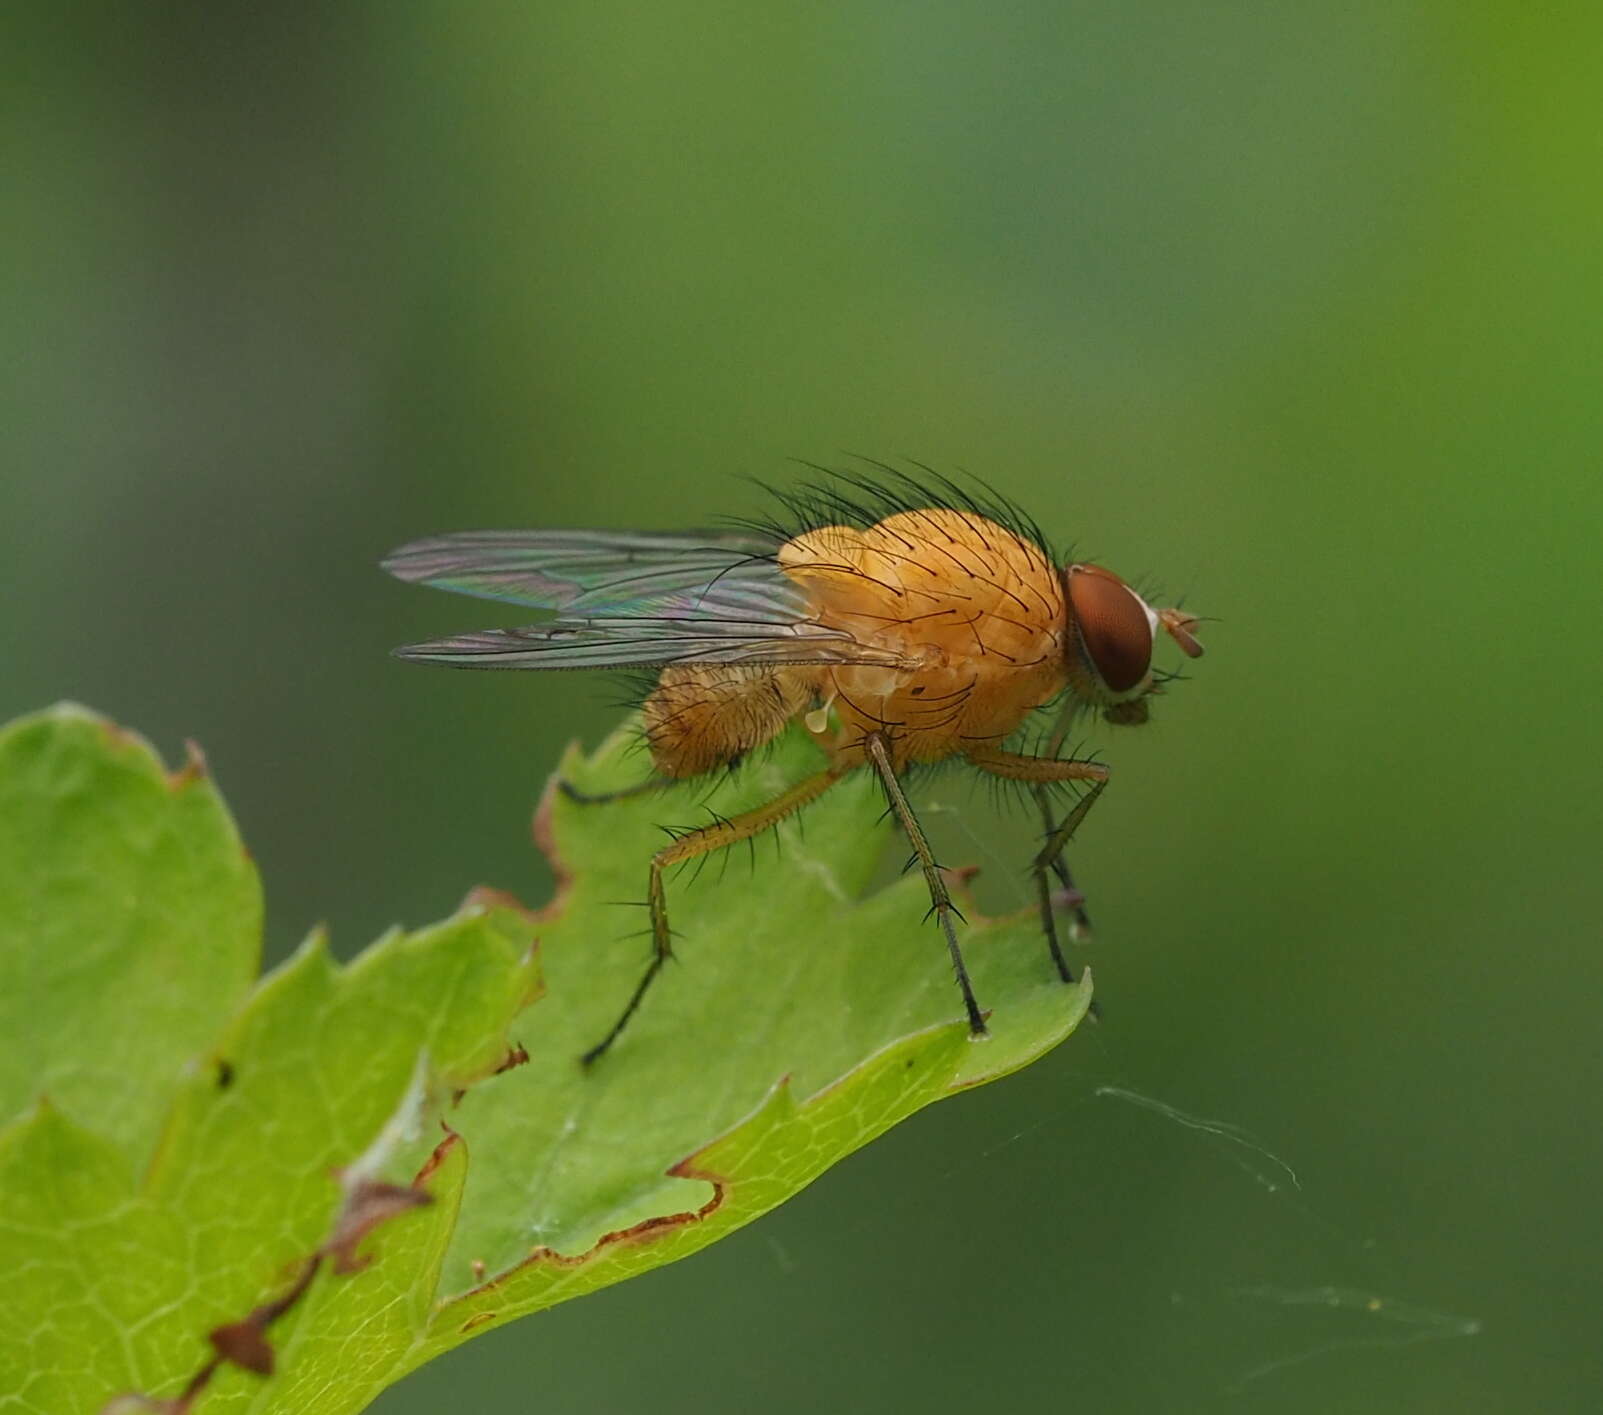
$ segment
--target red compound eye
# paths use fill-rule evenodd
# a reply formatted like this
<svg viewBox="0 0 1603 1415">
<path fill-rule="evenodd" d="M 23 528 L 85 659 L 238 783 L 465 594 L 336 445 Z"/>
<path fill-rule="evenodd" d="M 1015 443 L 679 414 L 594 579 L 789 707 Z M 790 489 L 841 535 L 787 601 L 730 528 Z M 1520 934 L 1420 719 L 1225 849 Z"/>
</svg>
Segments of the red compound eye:
<svg viewBox="0 0 1603 1415">
<path fill-rule="evenodd" d="M 1066 577 L 1070 606 L 1084 651 L 1104 684 L 1114 693 L 1126 693 L 1141 683 L 1149 671 L 1153 644 L 1151 625 L 1144 605 L 1119 577 L 1102 567 L 1084 564 L 1069 565 Z"/>
</svg>

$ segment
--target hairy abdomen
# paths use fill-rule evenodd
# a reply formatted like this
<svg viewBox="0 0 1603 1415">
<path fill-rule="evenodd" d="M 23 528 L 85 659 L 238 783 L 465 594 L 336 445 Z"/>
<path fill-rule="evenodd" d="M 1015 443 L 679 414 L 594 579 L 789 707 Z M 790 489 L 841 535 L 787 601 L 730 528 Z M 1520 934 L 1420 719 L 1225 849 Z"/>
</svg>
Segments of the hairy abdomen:
<svg viewBox="0 0 1603 1415">
<path fill-rule="evenodd" d="M 662 774 L 676 778 L 693 776 L 728 764 L 776 736 L 793 716 L 808 709 L 813 699 L 815 670 L 705 665 L 666 666 L 658 683 L 643 705 L 643 722 L 654 763 Z"/>
</svg>

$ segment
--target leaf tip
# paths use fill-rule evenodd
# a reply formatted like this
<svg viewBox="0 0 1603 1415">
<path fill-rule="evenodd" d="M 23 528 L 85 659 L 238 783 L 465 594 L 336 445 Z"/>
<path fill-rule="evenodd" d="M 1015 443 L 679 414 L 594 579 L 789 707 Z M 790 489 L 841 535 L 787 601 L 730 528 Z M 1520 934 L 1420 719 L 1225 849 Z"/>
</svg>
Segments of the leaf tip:
<svg viewBox="0 0 1603 1415">
<path fill-rule="evenodd" d="M 560 785 L 563 775 L 560 769 L 548 778 L 531 823 L 531 835 L 535 847 L 546 861 L 553 875 L 552 896 L 535 917 L 545 923 L 563 915 L 574 883 L 574 873 L 558 847 L 553 820 L 555 803 L 560 795 Z"/>
<path fill-rule="evenodd" d="M 508 911 L 517 914 L 531 925 L 537 921 L 537 914 L 512 893 L 494 886 L 475 885 L 464 898 L 458 912 L 468 914 L 480 914 L 498 911 Z"/>
<path fill-rule="evenodd" d="M 178 794 L 196 784 L 205 781 L 209 775 L 209 766 L 203 750 L 193 739 L 185 739 L 185 759 L 182 765 L 167 772 L 166 781 L 169 790 L 174 794 Z"/>
<path fill-rule="evenodd" d="M 291 957 L 290 962 L 305 965 L 322 964 L 330 968 L 334 967 L 330 952 L 330 940 L 328 927 L 323 921 L 314 924 Z"/>
</svg>

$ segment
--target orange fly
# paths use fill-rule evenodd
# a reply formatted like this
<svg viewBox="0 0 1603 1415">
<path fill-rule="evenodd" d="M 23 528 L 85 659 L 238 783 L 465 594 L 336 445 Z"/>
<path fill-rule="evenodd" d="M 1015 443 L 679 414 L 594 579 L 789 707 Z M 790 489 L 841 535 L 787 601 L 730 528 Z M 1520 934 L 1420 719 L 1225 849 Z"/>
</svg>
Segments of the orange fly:
<svg viewBox="0 0 1603 1415">
<path fill-rule="evenodd" d="M 1143 723 L 1161 680 L 1151 668 L 1155 634 L 1163 629 L 1190 658 L 1200 656 L 1195 617 L 1174 608 L 1154 608 L 1110 569 L 1078 561 L 1060 566 L 1037 527 L 1009 501 L 976 494 L 933 472 L 925 482 L 885 467 L 883 482 L 835 472 L 824 485 L 778 494 L 791 520 L 712 532 L 478 531 L 420 540 L 392 552 L 383 566 L 402 580 L 557 612 L 534 626 L 482 631 L 399 648 L 402 659 L 470 668 L 533 669 L 653 668 L 659 673 L 643 708 L 644 731 L 659 780 L 687 779 L 731 765 L 800 718 L 828 764 L 762 806 L 681 834 L 652 858 L 647 882 L 654 955 L 614 1026 L 582 1059 L 591 1063 L 615 1042 L 671 953 L 663 874 L 669 867 L 750 838 L 806 805 L 858 767 L 874 770 L 923 870 L 974 1036 L 987 1030 L 959 948 L 947 886 L 902 784 L 908 767 L 954 758 L 1034 789 L 1048 830 L 1033 866 L 1045 937 L 1060 978 L 1073 981 L 1057 937 L 1049 872 L 1077 902 L 1062 853 L 1109 777 L 1106 765 L 1057 755 L 1074 712 L 1095 708 L 1113 724 Z M 1058 701 L 1062 708 L 1044 754 L 1024 753 L 1005 745 L 1036 710 Z M 1060 823 L 1052 819 L 1051 787 L 1084 782 L 1090 787 Z"/>
</svg>

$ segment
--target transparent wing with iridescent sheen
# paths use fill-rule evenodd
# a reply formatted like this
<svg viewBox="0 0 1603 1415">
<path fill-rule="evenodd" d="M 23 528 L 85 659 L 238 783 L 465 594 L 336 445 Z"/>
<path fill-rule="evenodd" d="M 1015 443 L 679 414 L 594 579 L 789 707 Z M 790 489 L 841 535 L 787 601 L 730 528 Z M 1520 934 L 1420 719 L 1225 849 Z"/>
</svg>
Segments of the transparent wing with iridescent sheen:
<svg viewBox="0 0 1603 1415">
<path fill-rule="evenodd" d="M 758 587 L 783 582 L 774 559 L 779 543 L 756 535 L 721 531 L 696 531 L 668 534 L 585 531 L 489 531 L 460 532 L 416 541 L 394 550 L 381 564 L 400 579 L 473 596 L 558 611 L 622 614 L 664 596 L 732 581 Z"/>
<path fill-rule="evenodd" d="M 815 664 L 899 665 L 899 657 L 816 622 L 808 596 L 776 563 L 777 542 L 748 534 L 696 532 L 669 535 L 573 531 L 483 531 L 436 537 L 403 546 L 382 563 L 400 579 L 481 597 L 556 610 L 559 617 L 533 626 L 472 632 L 399 648 L 396 655 L 407 660 L 484 669 L 574 669 L 689 664 L 772 666 Z"/>
</svg>

